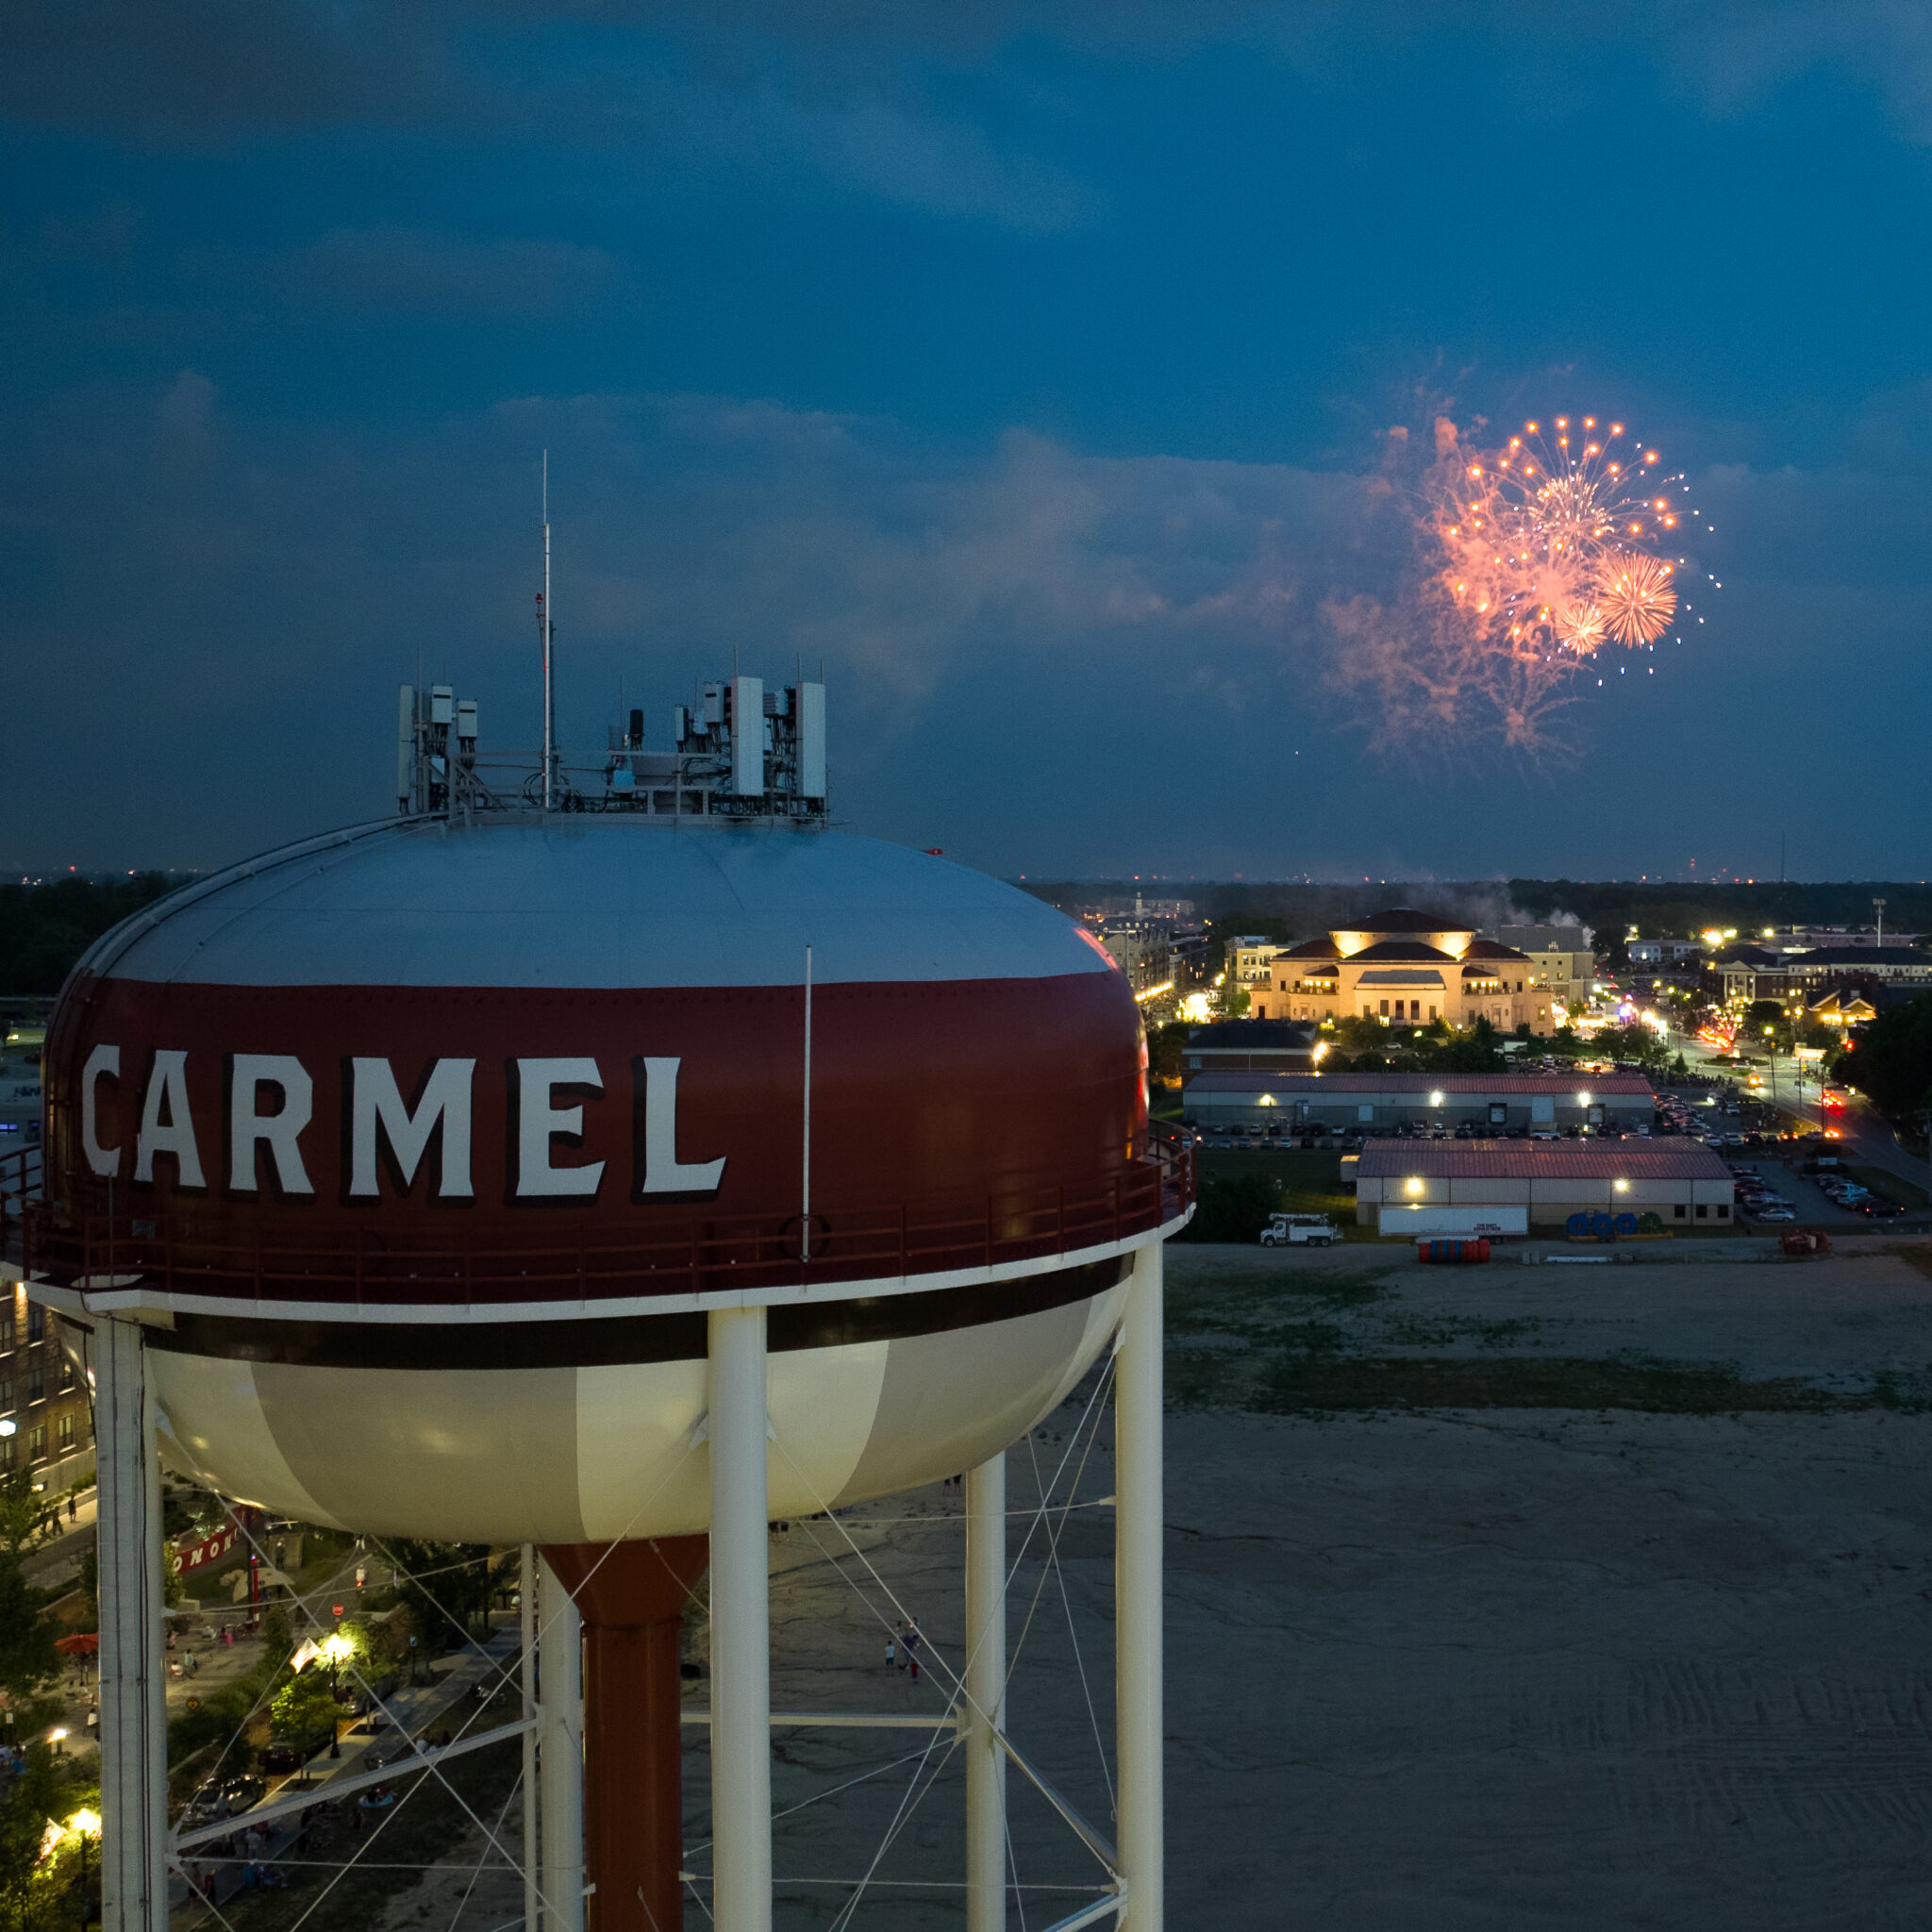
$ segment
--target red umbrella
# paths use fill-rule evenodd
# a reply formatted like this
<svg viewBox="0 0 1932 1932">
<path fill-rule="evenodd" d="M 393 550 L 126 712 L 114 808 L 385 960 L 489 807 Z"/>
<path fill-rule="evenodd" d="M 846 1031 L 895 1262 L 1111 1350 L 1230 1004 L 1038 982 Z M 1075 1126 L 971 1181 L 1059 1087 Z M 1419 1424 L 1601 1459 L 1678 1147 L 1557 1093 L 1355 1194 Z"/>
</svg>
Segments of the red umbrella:
<svg viewBox="0 0 1932 1932">
<path fill-rule="evenodd" d="M 94 1654 L 98 1651 L 100 1641 L 98 1633 L 75 1633 L 57 1639 L 55 1644 L 56 1650 L 68 1655 Z"/>
</svg>

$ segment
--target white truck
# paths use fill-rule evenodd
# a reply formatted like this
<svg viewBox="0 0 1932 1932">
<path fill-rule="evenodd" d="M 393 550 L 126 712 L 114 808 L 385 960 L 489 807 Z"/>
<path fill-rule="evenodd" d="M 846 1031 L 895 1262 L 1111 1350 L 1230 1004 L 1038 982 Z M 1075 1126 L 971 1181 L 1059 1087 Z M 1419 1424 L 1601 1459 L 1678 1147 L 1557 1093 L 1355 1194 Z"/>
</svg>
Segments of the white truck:
<svg viewBox="0 0 1932 1932">
<path fill-rule="evenodd" d="M 1326 1247 L 1339 1238 L 1339 1230 L 1323 1215 L 1274 1213 L 1261 1232 L 1258 1241 L 1263 1247 L 1302 1244 Z"/>
</svg>

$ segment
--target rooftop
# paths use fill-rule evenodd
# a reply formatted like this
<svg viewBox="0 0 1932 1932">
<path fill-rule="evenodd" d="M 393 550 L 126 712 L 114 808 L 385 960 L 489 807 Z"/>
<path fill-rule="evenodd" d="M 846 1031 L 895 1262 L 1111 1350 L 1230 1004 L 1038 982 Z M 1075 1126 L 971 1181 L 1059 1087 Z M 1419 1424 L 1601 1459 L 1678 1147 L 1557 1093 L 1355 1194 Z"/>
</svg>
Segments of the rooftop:
<svg viewBox="0 0 1932 1932">
<path fill-rule="evenodd" d="M 1730 1173 L 1722 1158 L 1708 1147 L 1691 1141 L 1657 1142 L 1640 1141 L 1568 1140 L 1545 1142 L 1507 1141 L 1371 1142 L 1361 1151 L 1358 1177 L 1419 1177 L 1432 1179 L 1555 1179 L 1725 1180 Z"/>
<path fill-rule="evenodd" d="M 1455 956 L 1415 941 L 1384 941 L 1372 944 L 1353 955 L 1349 963 L 1353 965 L 1373 962 L 1408 962 L 1449 963 Z"/>
<path fill-rule="evenodd" d="M 1428 913 L 1407 908 L 1393 908 L 1381 910 L 1362 919 L 1338 922 L 1338 930 L 1389 934 L 1410 934 L 1461 932 L 1472 930 L 1465 922 L 1451 913 Z"/>
<path fill-rule="evenodd" d="M 1403 1072 L 1240 1074 L 1203 1072 L 1189 1081 L 1189 1091 L 1270 1091 L 1301 1095 L 1371 1092 L 1462 1095 L 1549 1094 L 1570 1097 L 1586 1091 L 1594 1099 L 1611 1096 L 1652 1096 L 1650 1080 L 1636 1074 L 1441 1074 Z M 1271 1025 L 1275 1023 L 1229 1023 Z"/>
<path fill-rule="evenodd" d="M 1309 1046 L 1317 1031 L 1311 1024 L 1266 1020 L 1231 1020 L 1195 1027 L 1188 1035 L 1187 1044 L 1190 1049 L 1221 1048 L 1243 1051 L 1258 1048 L 1293 1048 Z"/>
</svg>

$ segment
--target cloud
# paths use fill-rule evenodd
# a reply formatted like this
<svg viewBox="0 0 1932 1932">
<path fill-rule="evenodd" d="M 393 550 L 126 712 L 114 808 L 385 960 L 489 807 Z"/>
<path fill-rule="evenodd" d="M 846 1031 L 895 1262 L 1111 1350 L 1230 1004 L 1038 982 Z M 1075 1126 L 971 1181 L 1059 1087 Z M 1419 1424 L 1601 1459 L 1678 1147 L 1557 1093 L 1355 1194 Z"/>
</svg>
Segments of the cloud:
<svg viewBox="0 0 1932 1932">
<path fill-rule="evenodd" d="M 149 146 L 220 146 L 319 128 L 411 128 L 459 141 L 525 139 L 593 154 L 626 177 L 690 189 L 708 177 L 791 200 L 808 183 L 939 215 L 1045 233 L 1091 219 L 1099 198 L 1062 165 L 933 95 L 924 36 L 866 29 L 862 47 L 825 25 L 802 38 L 780 30 L 783 15 L 721 28 L 716 16 L 665 8 L 433 0 L 404 8 L 285 0 L 192 0 L 161 12 L 136 0 L 0 0 L 0 28 L 8 55 L 0 67 L 0 109 L 23 123 L 81 128 Z"/>
<path fill-rule="evenodd" d="M 278 291 L 305 306 L 409 314 L 541 313 L 574 308 L 600 291 L 613 272 L 613 258 L 604 250 L 551 240 L 508 239 L 478 241 L 444 233 L 390 226 L 334 230 L 305 245 L 282 253 L 266 264 L 265 276 Z"/>
<path fill-rule="evenodd" d="M 0 67 L 0 107 L 24 122 L 121 130 L 141 137 L 198 141 L 265 129 L 421 117 L 446 94 L 449 49 L 434 8 L 306 4 L 306 0 L 184 0 L 180 6 L 158 8 L 134 0 L 0 0 L 0 40 L 8 51 Z"/>
<path fill-rule="evenodd" d="M 654 746 L 669 704 L 733 662 L 775 680 L 824 658 L 833 688 L 839 810 L 857 824 L 1014 871 L 1158 862 L 1190 871 L 1389 867 L 1576 866 L 1582 824 L 1598 866 L 1656 870 L 1685 834 L 1682 799 L 1629 781 L 1629 732 L 1641 732 L 1646 771 L 1694 763 L 1711 798 L 1750 789 L 1763 747 L 1792 728 L 1790 692 L 1805 693 L 1802 762 L 1866 774 L 1899 841 L 1915 837 L 1911 705 L 1873 708 L 1868 691 L 1918 688 L 1924 564 L 1912 534 L 1932 512 L 1932 478 L 1857 470 L 1716 470 L 1696 480 L 1732 578 L 1687 645 L 1657 658 L 1657 676 L 1580 693 L 1591 723 L 1622 746 L 1564 780 L 1619 799 L 1613 814 L 1552 812 L 1548 783 L 1496 762 L 1400 625 L 1403 506 L 1370 445 L 1358 472 L 1149 455 L 1099 457 L 1023 428 L 964 446 L 920 436 L 891 421 L 701 394 L 530 397 L 436 421 L 356 428 L 250 416 L 193 367 L 142 394 L 91 390 L 0 421 L 0 496 L 20 508 L 0 529 L 0 568 L 16 587 L 9 699 L 37 726 L 19 745 L 8 860 L 207 863 L 383 808 L 394 683 L 425 675 L 479 697 L 490 745 L 526 746 L 536 704 L 537 455 L 550 449 L 561 719 L 567 752 L 593 750 L 623 702 L 642 705 Z M 1411 775 L 1412 737 L 1432 734 L 1460 763 L 1450 791 Z M 1819 639 L 1857 638 L 1857 675 L 1820 677 Z M 1757 726 L 1710 741 L 1709 717 L 1752 718 Z"/>
<path fill-rule="evenodd" d="M 886 422 L 791 410 L 774 402 L 685 395 L 525 399 L 439 424 L 352 431 L 236 417 L 208 378 L 190 369 L 144 399 L 92 391 L 1 427 L 0 490 L 33 508 L 33 522 L 0 530 L 0 564 L 23 590 L 15 703 L 45 723 L 35 756 L 113 773 L 85 793 L 24 782 L 23 796 L 43 798 L 15 828 L 50 853 L 71 835 L 125 854 L 135 820 L 186 860 L 379 808 L 382 693 L 418 666 L 479 694 L 492 741 L 515 745 L 529 700 L 539 450 L 550 449 L 562 718 L 568 745 L 599 746 L 620 686 L 668 702 L 736 658 L 774 678 L 824 658 L 839 691 L 846 795 L 892 812 L 900 748 L 922 743 L 943 761 L 990 716 L 1089 718 L 1076 764 L 1107 756 L 1091 693 L 1151 692 L 1233 722 L 1262 690 L 1320 691 L 1303 658 L 1322 644 L 1323 555 L 1355 515 L 1359 481 L 1270 465 L 1088 456 L 1023 429 L 966 449 L 934 444 Z M 100 693 L 116 693 L 103 741 Z"/>
</svg>

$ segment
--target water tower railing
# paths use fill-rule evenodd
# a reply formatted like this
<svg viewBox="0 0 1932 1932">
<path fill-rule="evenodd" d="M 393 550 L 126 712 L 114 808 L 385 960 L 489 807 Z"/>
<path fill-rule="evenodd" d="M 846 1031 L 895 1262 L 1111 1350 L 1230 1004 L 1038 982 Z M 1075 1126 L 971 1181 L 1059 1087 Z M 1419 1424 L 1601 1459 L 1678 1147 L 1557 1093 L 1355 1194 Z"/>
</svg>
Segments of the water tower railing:
<svg viewBox="0 0 1932 1932">
<path fill-rule="evenodd" d="M 1170 1130 L 1155 1129 L 1141 1155 L 1091 1183 L 933 1198 L 910 1204 L 815 1209 L 808 1255 L 797 1216 L 655 1215 L 646 1228 L 606 1236 L 593 1231 L 543 1240 L 510 1239 L 498 1227 L 458 1241 L 396 1236 L 371 1222 L 329 1243 L 196 1232 L 187 1213 L 178 1225 L 125 1215 L 63 1219 L 50 1203 L 25 1205 L 25 1266 L 58 1282 L 140 1275 L 166 1291 L 244 1300 L 291 1300 L 358 1305 L 562 1302 L 911 1276 L 1010 1265 L 1109 1245 L 1174 1224 L 1191 1206 L 1195 1186 L 1191 1144 Z"/>
<path fill-rule="evenodd" d="M 0 1153 L 0 1259 L 16 1260 L 21 1254 L 26 1215 L 32 1205 L 41 1201 L 43 1167 L 42 1144 L 35 1141 Z"/>
</svg>

